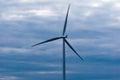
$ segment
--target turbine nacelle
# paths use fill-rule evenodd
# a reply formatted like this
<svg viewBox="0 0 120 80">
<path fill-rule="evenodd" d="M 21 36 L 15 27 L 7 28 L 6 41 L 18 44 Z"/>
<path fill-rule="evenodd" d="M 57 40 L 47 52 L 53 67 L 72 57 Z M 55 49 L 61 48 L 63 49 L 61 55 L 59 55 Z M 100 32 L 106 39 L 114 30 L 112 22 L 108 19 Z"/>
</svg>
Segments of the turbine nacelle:
<svg viewBox="0 0 120 80">
<path fill-rule="evenodd" d="M 66 35 L 62 36 L 62 38 L 67 38 L 68 36 L 69 35 Z"/>
</svg>

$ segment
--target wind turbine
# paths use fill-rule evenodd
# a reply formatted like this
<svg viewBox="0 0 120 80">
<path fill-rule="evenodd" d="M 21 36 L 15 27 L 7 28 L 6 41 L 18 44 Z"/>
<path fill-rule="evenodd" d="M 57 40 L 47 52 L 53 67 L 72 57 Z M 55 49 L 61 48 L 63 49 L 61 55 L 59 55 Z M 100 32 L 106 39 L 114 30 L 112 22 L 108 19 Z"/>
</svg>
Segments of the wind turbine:
<svg viewBox="0 0 120 80">
<path fill-rule="evenodd" d="M 63 40 L 63 80 L 66 80 L 66 61 L 65 48 L 65 44 L 68 45 L 71 50 L 82 60 L 84 59 L 76 52 L 76 51 L 67 40 L 66 37 L 67 39 L 67 35 L 65 34 L 66 30 L 67 23 L 68 17 L 70 6 L 70 4 L 69 4 L 66 16 L 63 30 L 62 36 L 58 37 L 55 37 L 44 41 L 36 44 L 32 45 L 32 47 L 42 44 L 53 41 L 61 39 Z"/>
</svg>

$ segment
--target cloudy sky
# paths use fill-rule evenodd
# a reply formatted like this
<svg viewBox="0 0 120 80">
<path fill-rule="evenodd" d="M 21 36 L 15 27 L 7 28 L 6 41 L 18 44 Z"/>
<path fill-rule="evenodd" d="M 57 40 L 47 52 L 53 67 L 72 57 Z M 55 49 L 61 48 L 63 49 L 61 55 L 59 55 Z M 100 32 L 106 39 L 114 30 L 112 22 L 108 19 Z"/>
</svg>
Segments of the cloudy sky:
<svg viewBox="0 0 120 80">
<path fill-rule="evenodd" d="M 62 80 L 62 41 L 60 40 L 41 45 L 33 48 L 32 49 L 31 45 L 53 37 L 60 36 L 62 33 L 66 12 L 69 2 L 71 5 L 69 17 L 67 29 L 66 33 L 67 33 L 69 39 L 68 40 L 78 53 L 83 57 L 85 61 L 81 61 L 66 45 L 67 73 L 67 80 L 120 80 L 120 36 L 119 38 L 120 30 L 120 0 L 0 0 L 0 80 Z"/>
</svg>

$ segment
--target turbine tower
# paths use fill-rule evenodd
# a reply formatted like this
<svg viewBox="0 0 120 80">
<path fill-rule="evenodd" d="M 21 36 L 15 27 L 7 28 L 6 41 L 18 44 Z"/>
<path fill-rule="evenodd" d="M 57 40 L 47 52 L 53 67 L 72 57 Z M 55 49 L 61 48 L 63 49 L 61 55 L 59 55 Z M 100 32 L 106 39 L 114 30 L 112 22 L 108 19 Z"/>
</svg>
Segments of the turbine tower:
<svg viewBox="0 0 120 80">
<path fill-rule="evenodd" d="M 67 40 L 66 37 L 67 39 L 67 35 L 65 34 L 66 30 L 67 23 L 68 17 L 70 6 L 70 4 L 69 4 L 66 16 L 63 30 L 62 36 L 58 37 L 55 37 L 44 41 L 36 44 L 34 45 L 32 45 L 32 47 L 42 44 L 53 41 L 61 39 L 63 40 L 63 80 L 66 80 L 66 61 L 65 48 L 65 44 L 68 45 L 71 50 L 82 60 L 84 59 L 76 52 L 76 51 Z"/>
</svg>

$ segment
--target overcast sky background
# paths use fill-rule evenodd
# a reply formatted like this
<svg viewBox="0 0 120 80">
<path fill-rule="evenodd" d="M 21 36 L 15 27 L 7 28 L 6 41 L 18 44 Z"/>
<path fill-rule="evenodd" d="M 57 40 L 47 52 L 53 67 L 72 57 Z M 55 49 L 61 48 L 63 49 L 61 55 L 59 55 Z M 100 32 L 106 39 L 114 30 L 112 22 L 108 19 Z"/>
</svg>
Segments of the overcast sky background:
<svg viewBox="0 0 120 80">
<path fill-rule="evenodd" d="M 53 37 L 60 36 L 62 33 L 66 12 L 69 2 L 71 5 L 69 17 L 67 29 L 66 33 L 68 34 L 68 40 L 75 49 L 83 57 L 85 61 L 82 61 L 67 47 L 66 53 L 67 57 L 67 80 L 120 80 L 120 36 L 119 38 L 120 30 L 120 0 L 0 0 L 0 80 L 62 80 L 62 41 L 60 40 L 45 44 L 32 48 L 31 45 Z"/>
</svg>

